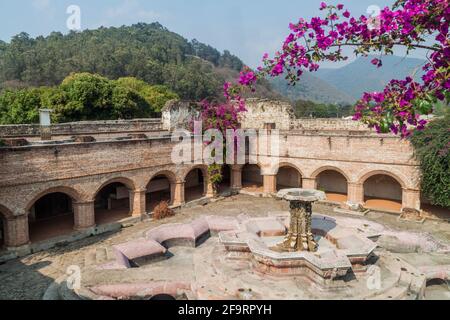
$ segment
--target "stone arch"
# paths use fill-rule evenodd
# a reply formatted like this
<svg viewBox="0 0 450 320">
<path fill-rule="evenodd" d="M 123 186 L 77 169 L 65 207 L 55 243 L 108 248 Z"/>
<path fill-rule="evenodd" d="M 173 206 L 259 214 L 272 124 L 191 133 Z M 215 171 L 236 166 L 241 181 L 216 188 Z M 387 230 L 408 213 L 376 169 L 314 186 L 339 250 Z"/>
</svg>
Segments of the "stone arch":
<svg viewBox="0 0 450 320">
<path fill-rule="evenodd" d="M 195 165 L 197 166 L 190 167 L 189 170 L 186 170 L 183 175 L 184 187 L 184 197 L 186 202 L 188 202 L 200 199 L 206 196 L 208 192 L 208 177 L 209 175 L 207 166 L 203 165 Z"/>
<path fill-rule="evenodd" d="M 61 193 L 65 194 L 71 198 L 73 202 L 79 202 L 83 199 L 80 193 L 75 189 L 71 187 L 65 186 L 59 186 L 57 187 L 52 187 L 39 192 L 32 197 L 32 200 L 28 201 L 26 207 L 26 212 L 28 212 L 32 207 L 36 201 L 47 195 L 54 193 Z"/>
<path fill-rule="evenodd" d="M 351 180 L 349 175 L 343 170 L 337 167 L 333 166 L 324 166 L 319 168 L 312 173 L 311 178 L 316 179 L 322 172 L 327 171 L 335 171 L 339 173 L 345 177 L 348 182 L 352 181 Z"/>
<path fill-rule="evenodd" d="M 200 165 L 196 165 L 188 168 L 189 169 L 184 170 L 182 174 L 182 181 L 186 182 L 185 181 L 186 178 L 192 171 L 197 169 L 202 171 L 203 174 L 206 178 L 208 175 L 208 166 L 201 164 Z"/>
<path fill-rule="evenodd" d="M 242 184 L 243 188 L 258 191 L 262 191 L 263 185 L 264 185 L 263 168 L 260 164 L 247 164 L 242 167 Z"/>
<path fill-rule="evenodd" d="M 296 165 L 290 162 L 281 162 L 276 166 L 274 167 L 272 172 L 275 174 L 278 174 L 279 170 L 283 168 L 288 167 L 294 169 L 303 177 L 305 176 L 302 170 Z"/>
<path fill-rule="evenodd" d="M 159 176 L 164 176 L 169 180 L 171 184 L 175 184 L 178 181 L 176 173 L 172 172 L 174 171 L 166 170 L 162 170 L 152 174 L 152 176 L 148 180 L 147 185 L 155 178 Z"/>
<path fill-rule="evenodd" d="M 136 188 L 136 184 L 132 179 L 124 177 L 115 177 L 117 178 L 112 178 L 102 182 L 100 186 L 96 188 L 94 193 L 90 196 L 90 201 L 94 201 L 98 193 L 105 187 L 111 184 L 118 183 L 120 183 L 126 186 L 129 190 L 134 191 Z"/>
<path fill-rule="evenodd" d="M 403 180 L 391 172 L 379 170 L 375 170 L 366 174 L 359 180 L 363 187 L 364 203 L 367 208 L 376 209 L 386 211 L 400 212 L 402 208 L 404 191 L 406 186 Z"/>
<path fill-rule="evenodd" d="M 83 200 L 79 192 L 73 188 L 65 186 L 59 186 L 46 189 L 33 197 L 33 200 L 29 201 L 26 207 L 26 213 L 28 217 L 29 235 L 31 242 L 41 241 L 72 233 L 75 226 L 75 209 L 74 204 Z"/>
<path fill-rule="evenodd" d="M 286 162 L 282 162 L 277 166 L 276 171 L 276 175 L 277 189 L 278 191 L 282 189 L 289 188 L 301 188 L 302 186 L 303 173 L 297 166 L 291 163 Z"/>
<path fill-rule="evenodd" d="M 132 209 L 133 193 L 136 189 L 136 184 L 132 179 L 124 177 L 117 177 L 106 180 L 98 187 L 92 197 L 92 201 L 94 202 L 94 217 L 96 223 L 100 225 L 103 224 L 119 221 L 128 217 L 132 214 Z"/>
<path fill-rule="evenodd" d="M 379 175 L 385 175 L 389 176 L 395 180 L 400 184 L 402 188 L 406 188 L 407 186 L 404 180 L 398 175 L 389 171 L 383 170 L 375 170 L 368 172 L 363 175 L 358 179 L 358 183 L 363 184 L 369 179 L 374 176 Z"/>
<path fill-rule="evenodd" d="M 315 181 L 318 190 L 324 191 L 328 199 L 326 200 L 340 203 L 344 203 L 348 201 L 348 184 L 350 181 L 349 175 L 346 172 L 339 168 L 334 166 L 325 166 L 316 170 L 312 175 L 312 176 Z"/>
<path fill-rule="evenodd" d="M 167 170 L 160 170 L 153 174 L 147 182 L 145 189 L 145 206 L 147 212 L 152 212 L 157 205 L 162 201 L 166 201 L 170 204 L 174 204 L 175 191 L 176 185 L 178 180 L 176 175 L 173 171 Z"/>
</svg>

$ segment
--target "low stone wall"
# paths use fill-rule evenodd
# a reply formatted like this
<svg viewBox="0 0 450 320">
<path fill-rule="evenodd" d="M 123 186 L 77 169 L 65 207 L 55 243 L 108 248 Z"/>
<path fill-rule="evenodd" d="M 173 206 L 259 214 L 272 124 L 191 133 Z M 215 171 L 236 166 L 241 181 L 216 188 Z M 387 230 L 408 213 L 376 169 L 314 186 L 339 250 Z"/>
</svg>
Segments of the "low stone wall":
<svg viewBox="0 0 450 320">
<path fill-rule="evenodd" d="M 162 124 L 161 119 L 139 119 L 135 120 L 100 121 L 77 122 L 75 123 L 53 124 L 51 130 L 53 135 L 81 135 L 101 133 L 134 132 L 161 131 L 162 129 Z M 0 137 L 6 138 L 21 137 L 31 137 L 40 135 L 40 126 L 36 124 L 29 125 L 6 125 L 0 126 Z"/>
<path fill-rule="evenodd" d="M 322 131 L 326 130 L 339 131 L 346 131 L 344 130 L 353 131 L 370 131 L 367 125 L 357 121 L 341 119 L 319 119 L 302 118 L 296 119 L 293 123 L 293 129 L 302 130 L 318 130 Z"/>
</svg>

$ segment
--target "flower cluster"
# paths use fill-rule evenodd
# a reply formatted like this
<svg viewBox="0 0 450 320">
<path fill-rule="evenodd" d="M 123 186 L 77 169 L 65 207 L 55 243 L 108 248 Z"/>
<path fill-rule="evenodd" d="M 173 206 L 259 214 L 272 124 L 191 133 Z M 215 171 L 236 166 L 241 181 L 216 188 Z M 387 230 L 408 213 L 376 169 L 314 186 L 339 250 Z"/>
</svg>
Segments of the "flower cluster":
<svg viewBox="0 0 450 320">
<path fill-rule="evenodd" d="M 342 47 L 347 46 L 355 47 L 354 54 L 366 56 L 370 53 L 379 53 L 381 58 L 370 61 L 378 68 L 382 67 L 382 55 L 393 54 L 393 46 L 405 46 L 408 53 L 412 50 L 420 48 L 432 53 L 428 56 L 428 63 L 422 67 L 425 73 L 420 84 L 409 78 L 402 81 L 392 80 L 382 93 L 366 93 L 357 103 L 355 120 L 361 120 L 376 128 L 379 132 L 399 134 L 403 137 L 408 136 L 411 129 L 422 130 L 426 123 L 420 116 L 433 113 L 433 104 L 438 100 L 450 99 L 449 89 L 450 85 L 450 46 L 449 33 L 450 9 L 447 0 L 398 0 L 392 8 L 385 7 L 378 17 L 362 16 L 358 18 L 352 17 L 342 4 L 335 6 L 321 3 L 320 10 L 328 12 L 325 17 L 314 17 L 308 21 L 301 19 L 296 23 L 290 23 L 290 33 L 284 42 L 280 51 L 272 58 L 265 54 L 263 60 L 263 65 L 255 72 L 247 68 L 241 72 L 237 85 L 227 84 L 226 95 L 229 98 L 242 96 L 240 92 L 245 86 L 254 89 L 254 85 L 259 78 L 284 75 L 294 85 L 306 70 L 312 72 L 318 70 L 320 62 L 329 61 L 335 62 L 349 59 L 343 54 Z M 434 37 L 434 43 L 428 46 L 425 38 Z"/>
</svg>

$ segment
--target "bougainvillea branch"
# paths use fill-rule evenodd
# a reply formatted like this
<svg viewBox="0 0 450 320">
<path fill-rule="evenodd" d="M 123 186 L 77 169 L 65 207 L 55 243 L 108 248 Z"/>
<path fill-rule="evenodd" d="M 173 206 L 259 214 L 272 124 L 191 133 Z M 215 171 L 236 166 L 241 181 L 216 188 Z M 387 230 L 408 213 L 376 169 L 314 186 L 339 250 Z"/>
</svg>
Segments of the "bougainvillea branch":
<svg viewBox="0 0 450 320">
<path fill-rule="evenodd" d="M 253 89 L 259 78 L 283 76 L 293 85 L 299 80 L 304 72 L 313 72 L 318 70 L 322 62 L 328 61 L 335 62 L 347 60 L 342 49 L 347 46 L 354 46 L 354 55 L 362 55 L 366 56 L 370 53 L 379 53 L 383 55 L 394 54 L 393 46 L 405 46 L 408 55 L 413 49 L 428 49 L 428 61 L 423 67 L 424 75 L 419 84 L 410 77 L 403 80 L 392 80 L 382 92 L 365 93 L 357 103 L 355 109 L 354 120 L 363 121 L 381 133 L 391 132 L 406 137 L 415 129 L 422 130 L 428 122 L 421 116 L 431 114 L 436 100 L 450 100 L 450 70 L 449 66 L 450 50 L 448 33 L 450 16 L 449 0 L 399 0 L 390 8 L 383 8 L 378 17 L 361 16 L 356 18 L 341 4 L 334 6 L 322 2 L 319 9 L 327 13 L 322 17 L 314 17 L 308 21 L 301 19 L 296 23 L 290 23 L 290 33 L 284 42 L 280 51 L 272 58 L 265 54 L 263 60 L 263 65 L 255 71 L 247 68 L 242 71 L 236 84 L 232 85 L 228 83 L 224 87 L 226 97 L 230 100 L 234 98 L 243 103 L 241 98 L 243 89 L 247 87 Z M 370 62 L 377 67 L 382 67 L 382 60 L 375 58 Z"/>
<path fill-rule="evenodd" d="M 240 127 L 240 114 L 246 111 L 244 104 L 244 100 L 237 96 L 233 100 L 231 96 L 227 96 L 227 102 L 218 104 L 208 102 L 206 100 L 201 103 L 201 111 L 199 119 L 194 119 L 194 121 L 201 121 L 203 132 L 193 132 L 196 134 L 203 134 L 206 130 L 215 129 L 221 132 L 224 138 L 227 134 L 227 130 L 238 130 Z M 223 179 L 222 170 L 224 166 L 218 163 L 214 163 L 208 166 L 208 178 L 216 195 L 218 192 L 219 186 Z M 227 93 L 228 91 L 228 84 L 225 84 L 224 88 Z M 224 147 L 224 156 L 227 151 Z M 192 125 L 193 129 L 195 127 L 193 123 Z M 215 142 L 210 142 L 207 144 L 214 143 Z M 212 155 L 214 159 L 215 154 Z M 237 149 L 238 145 L 235 146 Z"/>
</svg>

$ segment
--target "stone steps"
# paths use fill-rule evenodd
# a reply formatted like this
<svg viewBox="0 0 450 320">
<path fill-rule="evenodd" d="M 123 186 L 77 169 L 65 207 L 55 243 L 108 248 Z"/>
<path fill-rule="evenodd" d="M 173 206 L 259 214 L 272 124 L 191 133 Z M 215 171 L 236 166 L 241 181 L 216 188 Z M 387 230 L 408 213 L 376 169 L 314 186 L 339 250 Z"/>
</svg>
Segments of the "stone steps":
<svg viewBox="0 0 450 320">
<path fill-rule="evenodd" d="M 84 263 L 85 261 L 85 267 L 97 266 L 115 260 L 115 257 L 113 249 L 109 247 L 99 247 L 101 248 L 94 249 L 86 253 Z"/>
</svg>

